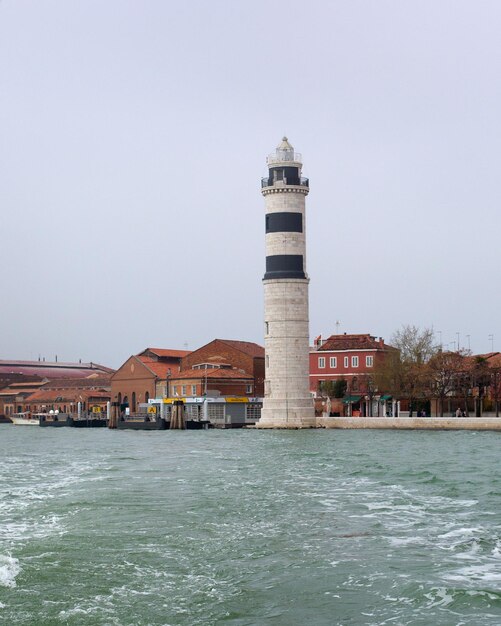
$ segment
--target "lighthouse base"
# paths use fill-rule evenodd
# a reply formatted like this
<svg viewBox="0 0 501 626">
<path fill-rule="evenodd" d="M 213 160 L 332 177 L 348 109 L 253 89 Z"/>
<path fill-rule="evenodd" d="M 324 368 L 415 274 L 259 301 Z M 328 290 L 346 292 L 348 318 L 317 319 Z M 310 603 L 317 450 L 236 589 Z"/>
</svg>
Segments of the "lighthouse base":
<svg viewBox="0 0 501 626">
<path fill-rule="evenodd" d="M 262 429 L 292 429 L 313 428 L 317 428 L 317 421 L 314 410 L 313 403 L 311 398 L 290 400 L 280 399 L 269 399 L 265 398 L 260 418 L 254 427 Z"/>
</svg>

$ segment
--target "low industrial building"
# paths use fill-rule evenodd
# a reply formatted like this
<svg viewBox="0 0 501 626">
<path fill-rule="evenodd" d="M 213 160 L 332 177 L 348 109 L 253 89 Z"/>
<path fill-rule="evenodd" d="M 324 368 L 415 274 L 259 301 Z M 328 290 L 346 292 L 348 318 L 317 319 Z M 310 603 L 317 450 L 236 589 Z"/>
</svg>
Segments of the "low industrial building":
<svg viewBox="0 0 501 626">
<path fill-rule="evenodd" d="M 73 390 L 80 380 L 80 386 L 86 387 L 85 381 L 100 379 L 101 383 L 106 380 L 109 394 L 109 379 L 114 370 L 105 366 L 91 362 L 87 363 L 60 362 L 60 361 L 49 362 L 42 359 L 35 361 L 9 360 L 0 360 L 0 420 L 4 420 L 13 414 L 28 410 L 31 405 L 29 400 L 34 394 L 43 389 L 47 389 L 49 384 L 57 382 L 59 391 L 67 388 Z M 51 393 L 45 396 L 41 404 L 57 404 L 55 397 L 62 397 L 61 393 L 55 395 Z M 39 406 L 38 401 L 33 406 Z"/>
</svg>

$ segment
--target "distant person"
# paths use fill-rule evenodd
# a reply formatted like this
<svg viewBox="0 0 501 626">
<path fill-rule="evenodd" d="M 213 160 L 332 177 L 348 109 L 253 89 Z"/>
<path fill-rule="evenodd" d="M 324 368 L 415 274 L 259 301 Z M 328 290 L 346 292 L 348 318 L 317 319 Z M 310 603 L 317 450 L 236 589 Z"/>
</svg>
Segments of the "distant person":
<svg viewBox="0 0 501 626">
<path fill-rule="evenodd" d="M 462 417 L 462 412 L 460 408 L 458 407 L 455 413 L 456 417 Z"/>
</svg>

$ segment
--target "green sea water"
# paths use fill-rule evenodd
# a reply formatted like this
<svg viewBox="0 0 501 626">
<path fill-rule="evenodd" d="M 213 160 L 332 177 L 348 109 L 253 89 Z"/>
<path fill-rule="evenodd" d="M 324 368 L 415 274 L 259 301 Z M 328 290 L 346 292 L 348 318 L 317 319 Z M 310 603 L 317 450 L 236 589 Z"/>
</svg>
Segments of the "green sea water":
<svg viewBox="0 0 501 626">
<path fill-rule="evenodd" d="M 501 625 L 501 434 L 480 432 L 316 431 L 244 431 L 132 432 L 0 425 L 0 624 L 13 625 L 263 625 Z"/>
</svg>

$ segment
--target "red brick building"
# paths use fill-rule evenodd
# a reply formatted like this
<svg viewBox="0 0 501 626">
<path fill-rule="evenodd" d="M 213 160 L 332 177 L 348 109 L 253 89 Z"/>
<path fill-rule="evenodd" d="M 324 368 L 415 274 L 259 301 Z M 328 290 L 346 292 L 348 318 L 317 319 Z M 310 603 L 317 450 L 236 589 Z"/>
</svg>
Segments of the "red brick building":
<svg viewBox="0 0 501 626">
<path fill-rule="evenodd" d="M 216 339 L 182 358 L 180 372 L 171 377 L 169 393 L 172 397 L 179 396 L 194 396 L 215 393 L 228 396 L 244 396 L 261 397 L 264 393 L 264 348 L 255 343 L 242 341 Z"/>
<path fill-rule="evenodd" d="M 25 399 L 43 386 L 47 381 L 39 377 L 18 375 L 13 382 L 0 384 L 0 422 L 10 422 L 9 418 L 12 414 L 24 411 L 24 407 Z"/>
<path fill-rule="evenodd" d="M 366 384 L 367 377 L 373 375 L 375 365 L 384 358 L 389 351 L 394 349 L 385 343 L 382 338 L 377 338 L 368 334 L 346 334 L 340 335 L 332 335 L 324 341 L 319 336 L 315 341 L 315 345 L 310 352 L 310 391 L 317 392 L 321 381 L 334 381 L 343 377 L 348 383 L 348 389 L 364 391 Z"/>
<path fill-rule="evenodd" d="M 189 351 L 154 348 L 147 348 L 137 355 L 131 356 L 115 373 L 111 379 L 111 391 L 112 401 L 119 404 L 122 409 L 129 408 L 131 412 L 136 412 L 140 403 L 148 402 L 150 398 L 169 396 L 169 382 L 172 377 L 179 374 L 181 359 L 189 354 Z"/>
<path fill-rule="evenodd" d="M 170 394 L 171 397 L 178 397 L 212 395 L 216 393 L 223 396 L 254 396 L 254 380 L 252 376 L 241 370 L 235 369 L 222 364 L 221 367 L 195 368 L 183 370 L 171 379 Z"/>
<path fill-rule="evenodd" d="M 60 389 L 64 387 L 73 388 L 73 381 L 100 378 L 108 378 L 108 392 L 109 396 L 109 379 L 114 370 L 96 363 L 50 362 L 43 360 L 32 361 L 10 360 L 0 360 L 0 420 L 14 413 L 29 410 L 25 407 L 29 405 L 28 398 L 35 392 L 44 388 L 52 382 L 59 381 Z"/>
<path fill-rule="evenodd" d="M 104 414 L 108 402 L 111 398 L 111 375 L 92 377 L 77 379 L 61 379 L 50 381 L 38 390 L 27 397 L 24 402 L 24 411 L 30 411 L 34 413 L 44 413 L 54 409 L 62 413 L 77 413 L 79 402 L 84 413 L 98 407 Z"/>
</svg>

